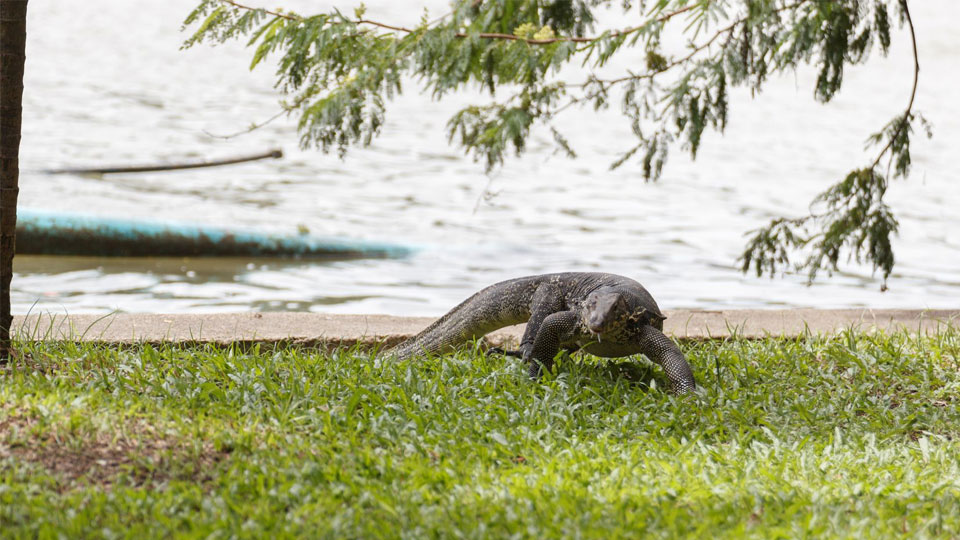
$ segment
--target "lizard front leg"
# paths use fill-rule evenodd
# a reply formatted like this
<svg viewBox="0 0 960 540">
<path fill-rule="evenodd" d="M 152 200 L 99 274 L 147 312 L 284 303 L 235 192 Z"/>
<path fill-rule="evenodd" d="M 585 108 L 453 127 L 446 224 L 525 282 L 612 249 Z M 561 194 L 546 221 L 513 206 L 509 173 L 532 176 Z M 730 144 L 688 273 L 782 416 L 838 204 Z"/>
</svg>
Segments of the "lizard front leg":
<svg viewBox="0 0 960 540">
<path fill-rule="evenodd" d="M 580 318 L 576 311 L 561 311 L 546 316 L 540 325 L 532 347 L 524 350 L 524 359 L 528 364 L 529 373 L 532 378 L 539 378 L 543 371 L 552 369 L 554 358 L 559 351 L 561 344 L 574 334 Z"/>
<path fill-rule="evenodd" d="M 676 394 L 681 394 L 696 390 L 696 385 L 692 371 L 683 354 L 674 342 L 657 329 L 649 325 L 645 325 L 640 329 L 639 338 L 639 343 L 641 350 L 649 359 L 663 368 L 671 385 L 671 391 Z"/>
</svg>

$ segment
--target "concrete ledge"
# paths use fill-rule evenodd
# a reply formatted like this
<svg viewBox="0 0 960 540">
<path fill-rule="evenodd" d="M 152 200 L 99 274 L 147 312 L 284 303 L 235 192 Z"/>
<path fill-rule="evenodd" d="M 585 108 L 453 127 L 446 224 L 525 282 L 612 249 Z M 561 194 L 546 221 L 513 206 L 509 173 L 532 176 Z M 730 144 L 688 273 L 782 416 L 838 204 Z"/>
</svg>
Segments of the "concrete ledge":
<svg viewBox="0 0 960 540">
<path fill-rule="evenodd" d="M 141 343 L 220 344 L 290 344 L 316 347 L 393 345 L 415 334 L 431 322 L 433 318 L 374 315 L 331 315 L 308 313 L 239 313 L 199 315 L 119 314 L 107 315 L 43 315 L 18 316 L 14 317 L 14 333 L 19 339 L 61 340 L 95 342 L 120 345 Z M 846 309 L 830 310 L 793 309 L 789 310 L 666 311 L 665 333 L 679 339 L 721 339 L 733 336 L 752 338 L 771 336 L 794 337 L 809 332 L 813 334 L 832 334 L 850 327 L 864 332 L 905 330 L 915 333 L 933 333 L 960 324 L 960 310 L 892 310 Z M 523 330 L 523 324 L 492 333 L 486 339 L 492 346 L 509 346 L 518 342 Z"/>
</svg>

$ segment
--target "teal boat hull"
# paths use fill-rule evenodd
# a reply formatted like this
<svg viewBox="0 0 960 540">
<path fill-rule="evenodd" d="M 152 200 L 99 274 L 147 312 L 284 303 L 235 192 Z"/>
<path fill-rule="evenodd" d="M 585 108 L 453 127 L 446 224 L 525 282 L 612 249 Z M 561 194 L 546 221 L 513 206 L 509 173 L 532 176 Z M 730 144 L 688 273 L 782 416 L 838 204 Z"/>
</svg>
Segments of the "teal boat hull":
<svg viewBox="0 0 960 540">
<path fill-rule="evenodd" d="M 301 235 L 266 234 L 251 230 L 149 221 L 132 220 L 26 210 L 20 210 L 18 214 L 16 245 L 16 253 L 27 255 L 68 255 L 114 257 L 245 257 L 266 258 L 333 259 L 376 257 L 403 257 L 413 253 L 412 249 L 404 246 L 387 243 Z"/>
</svg>

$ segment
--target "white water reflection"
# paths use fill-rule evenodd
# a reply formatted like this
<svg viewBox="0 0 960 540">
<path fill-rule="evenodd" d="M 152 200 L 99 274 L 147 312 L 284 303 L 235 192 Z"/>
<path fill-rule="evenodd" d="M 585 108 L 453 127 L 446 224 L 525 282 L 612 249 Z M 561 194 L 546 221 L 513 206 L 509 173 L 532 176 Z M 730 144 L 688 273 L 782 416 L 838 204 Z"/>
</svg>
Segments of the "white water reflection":
<svg viewBox="0 0 960 540">
<path fill-rule="evenodd" d="M 247 72 L 250 53 L 237 45 L 180 51 L 179 25 L 194 1 L 131 2 L 47 0 L 30 5 L 20 204 L 24 207 L 221 225 L 236 224 L 292 233 L 301 225 L 318 234 L 397 242 L 424 248 L 409 259 L 322 263 L 220 260 L 154 260 L 17 257 L 14 291 L 15 310 L 166 312 L 289 310 L 354 313 L 439 314 L 486 284 L 523 274 L 570 270 L 601 270 L 627 274 L 644 282 L 664 308 L 791 306 L 956 307 L 960 281 L 960 194 L 957 167 L 951 160 L 960 142 L 960 107 L 955 97 L 960 57 L 952 23 L 960 9 L 947 0 L 927 0 L 912 4 L 923 64 L 917 106 L 935 125 L 934 140 L 915 139 L 913 179 L 892 186 L 890 198 L 901 222 L 896 273 L 883 295 L 868 268 L 853 267 L 808 289 L 801 275 L 772 280 L 743 276 L 734 266 L 745 232 L 780 214 L 801 215 L 812 196 L 849 170 L 868 162 L 862 140 L 902 110 L 910 87 L 910 53 L 903 35 L 896 35 L 891 56 L 847 72 L 843 94 L 827 107 L 812 100 L 813 75 L 805 71 L 772 83 L 756 101 L 737 91 L 731 105 L 731 123 L 724 137 L 709 133 L 695 163 L 675 148 L 661 183 L 645 184 L 633 164 L 612 172 L 607 167 L 632 141 L 619 111 L 570 111 L 561 124 L 581 156 L 575 161 L 556 155 L 548 133 L 535 134 L 524 157 L 510 161 L 491 180 L 478 165 L 447 144 L 443 126 L 454 110 L 477 96 L 465 95 L 438 104 L 416 94 L 414 85 L 388 109 L 388 123 L 372 148 L 352 150 L 345 159 L 296 149 L 295 121 L 279 121 L 243 137 L 223 141 L 204 133 L 232 133 L 273 115 L 277 109 L 270 68 Z M 282 146 L 287 158 L 223 168 L 91 178 L 35 174 L 29 170 L 228 156 L 262 151 Z M 389 20 L 418 19 L 422 2 L 387 2 L 367 2 L 371 12 Z M 307 13 L 331 2 L 284 2 Z"/>
</svg>

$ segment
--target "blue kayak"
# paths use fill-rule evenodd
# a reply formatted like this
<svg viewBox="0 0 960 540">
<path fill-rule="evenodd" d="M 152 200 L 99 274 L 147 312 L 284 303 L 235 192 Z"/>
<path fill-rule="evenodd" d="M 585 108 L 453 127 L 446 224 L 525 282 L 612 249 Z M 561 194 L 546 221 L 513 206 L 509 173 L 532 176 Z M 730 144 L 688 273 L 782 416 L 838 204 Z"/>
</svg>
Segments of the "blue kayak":
<svg viewBox="0 0 960 540">
<path fill-rule="evenodd" d="M 152 221 L 130 220 L 28 210 L 19 210 L 18 215 L 16 236 L 16 254 L 71 255 L 117 257 L 272 257 L 306 259 L 336 259 L 370 257 L 402 257 L 414 252 L 411 248 L 394 244 L 369 241 L 319 237 L 305 234 L 293 235 L 269 234 L 238 228 L 226 228 Z"/>
</svg>

